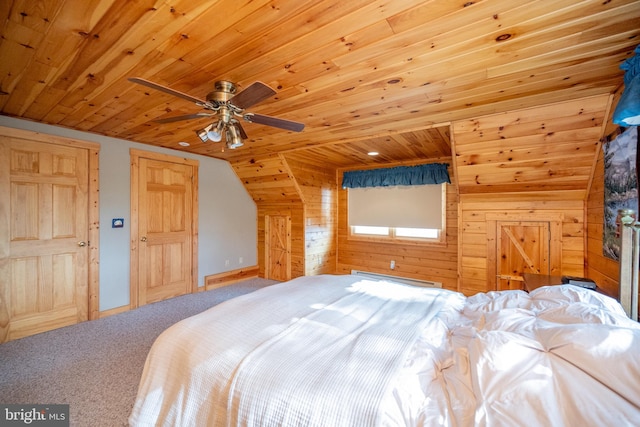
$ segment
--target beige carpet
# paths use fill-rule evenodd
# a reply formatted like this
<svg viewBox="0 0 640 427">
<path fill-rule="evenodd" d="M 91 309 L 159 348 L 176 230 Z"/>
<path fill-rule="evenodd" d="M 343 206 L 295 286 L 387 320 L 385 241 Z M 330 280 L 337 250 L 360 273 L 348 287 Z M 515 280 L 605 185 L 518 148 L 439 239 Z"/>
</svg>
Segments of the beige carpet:
<svg viewBox="0 0 640 427">
<path fill-rule="evenodd" d="M 144 363 L 150 347 L 158 335 L 169 326 L 185 318 L 203 311 L 221 302 L 278 282 L 264 279 L 249 279 L 226 287 L 179 297 L 145 306 L 138 309 L 105 318 L 55 330 L 6 343 L 0 345 L 0 404 L 69 404 L 71 426 L 88 427 L 109 427 L 126 426 L 128 417 L 133 405 Z"/>
</svg>

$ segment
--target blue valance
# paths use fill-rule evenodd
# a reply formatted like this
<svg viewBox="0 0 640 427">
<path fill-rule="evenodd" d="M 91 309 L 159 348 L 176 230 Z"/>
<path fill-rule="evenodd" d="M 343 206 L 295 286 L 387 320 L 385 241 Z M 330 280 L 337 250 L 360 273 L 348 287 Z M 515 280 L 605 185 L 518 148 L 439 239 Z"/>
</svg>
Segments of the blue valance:
<svg viewBox="0 0 640 427">
<path fill-rule="evenodd" d="M 342 187 L 347 188 L 382 187 L 404 185 L 417 185 L 434 184 L 451 183 L 447 168 L 447 164 L 436 163 L 414 166 L 401 166 L 390 168 L 366 170 L 350 171 L 344 172 L 343 176 Z"/>
<path fill-rule="evenodd" d="M 613 119 L 613 123 L 623 126 L 636 126 L 640 125 L 640 44 L 635 48 L 635 55 L 623 62 L 620 66 L 621 70 L 625 70 L 624 81 L 625 88 L 614 112 Z"/>
</svg>

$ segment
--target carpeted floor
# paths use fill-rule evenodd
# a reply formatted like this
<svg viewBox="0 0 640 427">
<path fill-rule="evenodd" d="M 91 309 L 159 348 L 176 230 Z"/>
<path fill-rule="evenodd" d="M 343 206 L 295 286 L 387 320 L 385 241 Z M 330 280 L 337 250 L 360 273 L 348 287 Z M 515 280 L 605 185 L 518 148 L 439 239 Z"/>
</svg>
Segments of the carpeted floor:
<svg viewBox="0 0 640 427">
<path fill-rule="evenodd" d="M 203 311 L 221 302 L 278 282 L 255 278 L 209 291 L 183 296 L 144 306 L 138 309 L 101 319 L 59 329 L 6 343 L 0 345 L 0 404 L 69 404 L 71 426 L 104 427 L 126 426 L 128 417 L 133 405 L 146 356 L 152 343 L 161 332 L 178 321 Z"/>
</svg>

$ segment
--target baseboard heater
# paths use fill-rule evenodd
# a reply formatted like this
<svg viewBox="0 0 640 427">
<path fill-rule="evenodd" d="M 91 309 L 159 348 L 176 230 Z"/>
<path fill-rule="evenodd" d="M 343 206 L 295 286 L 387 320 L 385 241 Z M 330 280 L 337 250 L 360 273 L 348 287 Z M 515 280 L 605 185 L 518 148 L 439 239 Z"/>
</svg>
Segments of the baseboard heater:
<svg viewBox="0 0 640 427">
<path fill-rule="evenodd" d="M 357 270 L 351 270 L 351 274 L 365 277 L 370 279 L 377 280 L 386 280 L 398 282 L 416 286 L 442 288 L 442 283 L 430 281 L 415 279 L 383 274 L 378 273 L 368 272 Z"/>
</svg>

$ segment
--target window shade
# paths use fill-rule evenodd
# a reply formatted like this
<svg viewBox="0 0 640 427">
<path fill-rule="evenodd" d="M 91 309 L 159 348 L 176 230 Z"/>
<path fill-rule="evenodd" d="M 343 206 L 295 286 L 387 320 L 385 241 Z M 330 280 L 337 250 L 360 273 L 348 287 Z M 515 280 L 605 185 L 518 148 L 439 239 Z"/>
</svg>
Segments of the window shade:
<svg viewBox="0 0 640 427">
<path fill-rule="evenodd" d="M 353 188 L 348 189 L 348 217 L 349 225 L 417 228 L 442 229 L 442 204 L 445 185 L 440 185 L 397 186 L 391 187 Z"/>
</svg>

